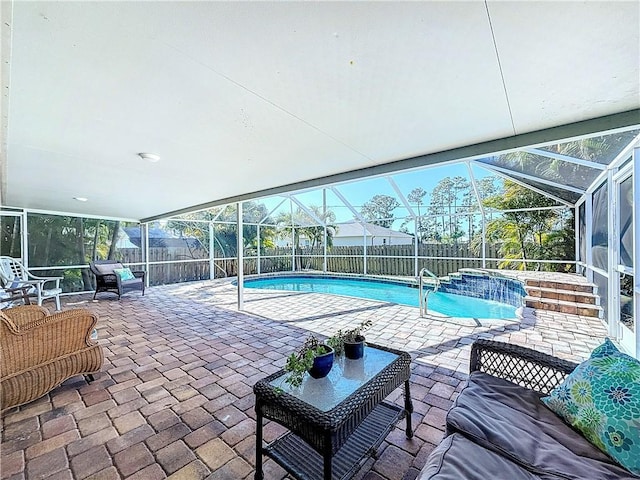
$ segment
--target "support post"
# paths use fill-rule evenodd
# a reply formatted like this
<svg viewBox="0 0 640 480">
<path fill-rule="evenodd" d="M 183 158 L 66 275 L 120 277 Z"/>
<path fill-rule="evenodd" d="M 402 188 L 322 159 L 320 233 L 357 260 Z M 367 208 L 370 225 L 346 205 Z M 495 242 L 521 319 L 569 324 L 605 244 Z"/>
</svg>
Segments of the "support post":
<svg viewBox="0 0 640 480">
<path fill-rule="evenodd" d="M 238 285 L 237 298 L 237 306 L 239 311 L 242 311 L 244 306 L 243 295 L 243 279 L 244 275 L 243 272 L 244 254 L 243 247 L 244 249 L 243 228 L 243 213 L 242 202 L 238 202 L 237 205 L 237 278 Z"/>
<path fill-rule="evenodd" d="M 257 224 L 256 229 L 257 227 L 257 263 L 256 270 L 258 275 L 262 274 L 261 273 L 261 247 L 260 228 L 260 224 Z"/>
<path fill-rule="evenodd" d="M 214 237 L 215 233 L 213 223 L 212 221 L 209 221 L 208 227 L 209 231 L 209 260 L 210 276 L 209 274 L 210 280 L 215 279 L 215 254 L 214 250 L 215 244 L 215 239 Z"/>
<path fill-rule="evenodd" d="M 143 232 L 142 238 L 144 239 L 142 244 L 143 248 L 143 252 L 145 265 L 145 271 L 147 272 L 145 276 L 145 288 L 150 287 L 150 274 L 151 274 L 150 270 L 149 249 L 149 233 L 148 222 L 141 225 Z"/>
</svg>

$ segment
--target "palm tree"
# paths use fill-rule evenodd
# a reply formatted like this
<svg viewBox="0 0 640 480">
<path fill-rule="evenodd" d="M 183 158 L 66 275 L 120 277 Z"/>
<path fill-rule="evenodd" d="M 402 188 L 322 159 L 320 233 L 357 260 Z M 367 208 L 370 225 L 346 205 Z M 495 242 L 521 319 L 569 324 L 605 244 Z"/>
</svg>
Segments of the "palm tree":
<svg viewBox="0 0 640 480">
<path fill-rule="evenodd" d="M 310 205 L 308 208 L 316 218 L 314 218 L 305 211 L 299 208 L 292 214 L 282 212 L 276 219 L 276 223 L 280 232 L 286 232 L 289 237 L 293 236 L 293 245 L 296 252 L 300 251 L 300 237 L 306 237 L 310 242 L 311 253 L 317 247 L 323 244 L 326 229 L 327 247 L 331 247 L 333 243 L 333 235 L 337 231 L 337 227 L 333 224 L 336 220 L 336 216 L 334 212 L 330 210 L 324 211 L 322 206 Z M 309 268 L 311 259 L 308 259 L 305 268 Z M 318 225 L 317 220 L 323 221 L 323 225 Z"/>
<path fill-rule="evenodd" d="M 512 268 L 526 270 L 531 263 L 531 259 L 572 259 L 574 245 L 569 232 L 562 233 L 563 227 L 571 229 L 571 225 L 566 224 L 562 225 L 565 217 L 556 210 L 551 209 L 541 210 L 520 210 L 535 207 L 547 207 L 556 205 L 555 201 L 513 182 L 505 181 L 504 193 L 485 199 L 484 205 L 501 210 L 518 210 L 503 213 L 501 218 L 490 221 L 487 225 L 487 239 L 501 243 L 500 252 L 501 256 L 506 259 L 500 264 L 498 268 Z M 512 260 L 522 260 L 517 262 Z"/>
</svg>

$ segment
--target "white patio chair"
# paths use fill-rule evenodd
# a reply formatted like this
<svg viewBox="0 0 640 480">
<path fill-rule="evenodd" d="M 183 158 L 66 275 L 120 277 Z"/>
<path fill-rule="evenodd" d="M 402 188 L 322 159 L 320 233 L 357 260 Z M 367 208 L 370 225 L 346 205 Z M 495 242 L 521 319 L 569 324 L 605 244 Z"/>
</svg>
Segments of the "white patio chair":
<svg viewBox="0 0 640 480">
<path fill-rule="evenodd" d="M 14 288 L 30 284 L 31 288 L 28 292 L 29 296 L 37 298 L 37 305 L 41 306 L 44 299 L 55 298 L 56 310 L 61 310 L 59 297 L 62 292 L 60 285 L 60 281 L 63 277 L 41 277 L 31 274 L 18 259 L 6 256 L 0 256 L 0 282 L 3 288 Z"/>
</svg>

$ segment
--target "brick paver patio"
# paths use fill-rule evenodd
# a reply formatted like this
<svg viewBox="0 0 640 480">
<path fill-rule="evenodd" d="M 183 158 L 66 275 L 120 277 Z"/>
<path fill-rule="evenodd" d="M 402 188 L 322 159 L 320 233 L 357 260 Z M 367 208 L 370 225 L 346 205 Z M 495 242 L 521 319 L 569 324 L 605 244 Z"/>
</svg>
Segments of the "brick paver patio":
<svg viewBox="0 0 640 480">
<path fill-rule="evenodd" d="M 476 337 L 490 338 L 529 346 L 567 359 L 582 360 L 607 334 L 600 320 L 572 315 L 526 310 L 521 322 L 503 321 L 482 322 L 469 319 L 418 318 L 418 309 L 380 302 L 314 294 L 245 291 L 245 312 L 237 312 L 235 288 L 225 281 L 191 283 L 150 288 L 144 298 L 133 292 L 119 300 L 106 294 L 93 302 L 90 295 L 65 297 L 63 309 L 85 307 L 99 314 L 99 341 L 105 352 L 105 365 L 90 386 L 80 376 L 69 380 L 46 396 L 23 407 L 9 411 L 2 418 L 1 479 L 203 479 L 238 480 L 253 477 L 255 417 L 252 385 L 259 379 L 282 368 L 286 356 L 300 345 L 309 330 L 326 336 L 369 317 L 375 324 L 367 333 L 367 340 L 411 352 L 415 438 L 407 441 L 400 423 L 381 446 L 377 458 L 367 463 L 355 478 L 371 480 L 413 480 L 443 434 L 445 415 L 466 377 L 470 345 Z M 265 460 L 265 479 L 274 480 L 289 478 L 272 460 Z M 265 428 L 265 441 L 271 441 L 284 431 L 271 421 Z M 402 402 L 401 389 L 392 394 L 393 401 Z"/>
</svg>

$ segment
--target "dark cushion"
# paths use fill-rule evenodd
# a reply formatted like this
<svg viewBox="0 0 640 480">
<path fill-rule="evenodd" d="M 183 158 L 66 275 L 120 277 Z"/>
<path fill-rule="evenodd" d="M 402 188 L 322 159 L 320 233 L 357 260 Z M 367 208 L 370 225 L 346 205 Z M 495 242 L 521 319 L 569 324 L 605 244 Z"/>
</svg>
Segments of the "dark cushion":
<svg viewBox="0 0 640 480">
<path fill-rule="evenodd" d="M 468 382 L 447 415 L 447 430 L 460 432 L 480 445 L 497 452 L 521 464 L 531 471 L 544 472 L 570 479 L 606 479 L 637 478 L 616 464 L 612 460 L 564 422 L 541 402 L 540 395 L 533 391 L 481 372 L 472 372 Z"/>
<path fill-rule="evenodd" d="M 503 457 L 472 442 L 461 435 L 456 433 L 445 438 L 431 453 L 417 480 L 537 480 L 542 479 L 546 480 L 557 479 L 557 477 L 544 474 L 538 475 L 524 469 L 517 464 Z"/>
</svg>

